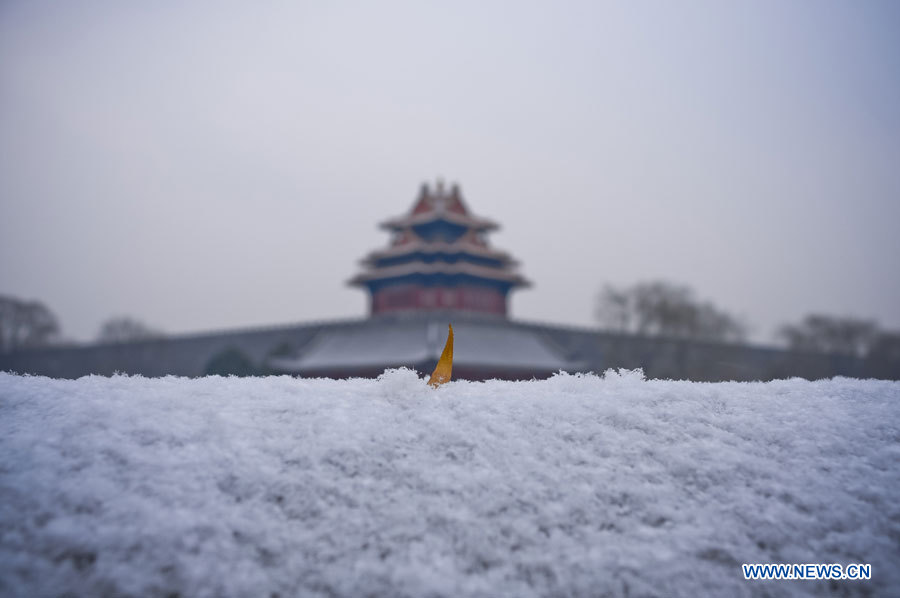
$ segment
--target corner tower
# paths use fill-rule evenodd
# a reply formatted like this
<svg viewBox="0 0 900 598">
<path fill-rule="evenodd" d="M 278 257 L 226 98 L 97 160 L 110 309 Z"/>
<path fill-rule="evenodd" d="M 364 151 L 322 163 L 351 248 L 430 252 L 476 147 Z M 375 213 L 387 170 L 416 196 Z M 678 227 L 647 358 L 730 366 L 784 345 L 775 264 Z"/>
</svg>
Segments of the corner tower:
<svg viewBox="0 0 900 598">
<path fill-rule="evenodd" d="M 441 309 L 455 309 L 506 316 L 508 293 L 515 288 L 529 286 L 529 282 L 516 272 L 517 262 L 507 254 L 489 247 L 486 234 L 499 227 L 494 222 L 475 216 L 468 211 L 456 184 L 446 191 L 439 180 L 433 190 L 424 184 L 410 211 L 405 215 L 380 224 L 393 235 L 387 249 L 372 252 L 362 261 L 363 271 L 349 281 L 350 285 L 364 287 L 371 293 L 370 314 L 375 315 L 399 311 Z"/>
</svg>

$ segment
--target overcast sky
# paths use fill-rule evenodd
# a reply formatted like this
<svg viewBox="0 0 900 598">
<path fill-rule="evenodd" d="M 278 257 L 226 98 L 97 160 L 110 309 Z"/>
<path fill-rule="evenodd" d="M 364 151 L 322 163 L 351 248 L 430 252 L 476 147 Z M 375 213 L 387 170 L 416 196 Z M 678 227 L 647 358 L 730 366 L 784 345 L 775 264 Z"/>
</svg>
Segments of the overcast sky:
<svg viewBox="0 0 900 598">
<path fill-rule="evenodd" d="M 769 341 L 776 326 L 814 312 L 875 318 L 887 327 L 900 328 L 900 2 L 839 2 L 778 0 L 769 2 L 395 3 L 4 2 L 0 7 L 0 294 L 39 299 L 57 313 L 67 338 L 90 340 L 106 317 L 127 313 L 170 333 L 359 316 L 367 311 L 364 292 L 345 286 L 364 254 L 388 242 L 376 223 L 409 209 L 421 183 L 439 177 L 459 183 L 472 211 L 502 223 L 492 243 L 518 257 L 534 288 L 513 293 L 511 309 L 516 318 L 590 326 L 596 292 L 605 282 L 621 285 L 659 278 L 685 284 L 752 323 L 756 340 Z"/>
</svg>

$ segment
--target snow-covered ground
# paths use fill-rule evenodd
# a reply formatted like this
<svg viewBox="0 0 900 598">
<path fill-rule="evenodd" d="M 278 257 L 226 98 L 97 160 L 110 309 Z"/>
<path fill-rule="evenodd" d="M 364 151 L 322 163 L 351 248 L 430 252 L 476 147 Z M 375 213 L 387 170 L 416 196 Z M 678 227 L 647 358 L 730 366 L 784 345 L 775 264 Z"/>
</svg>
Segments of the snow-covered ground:
<svg viewBox="0 0 900 598">
<path fill-rule="evenodd" d="M 92 377 L 71 381 L 0 374 L 0 596 L 124 596 L 616 596 L 887 595 L 900 593 L 900 383 L 850 380 L 707 384 L 646 380 L 636 371 L 602 377 L 559 375 L 547 381 L 452 383 L 434 391 L 412 372 L 398 369 L 373 380 Z M 872 563 L 871 581 L 745 581 L 740 564 L 745 563 Z"/>
</svg>

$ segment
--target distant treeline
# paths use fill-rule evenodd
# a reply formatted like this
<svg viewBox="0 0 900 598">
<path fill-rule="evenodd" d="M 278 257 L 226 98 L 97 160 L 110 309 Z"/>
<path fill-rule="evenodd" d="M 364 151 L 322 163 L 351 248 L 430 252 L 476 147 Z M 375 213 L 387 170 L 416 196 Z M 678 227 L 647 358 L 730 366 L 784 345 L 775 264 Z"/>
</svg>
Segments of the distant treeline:
<svg viewBox="0 0 900 598">
<path fill-rule="evenodd" d="M 746 340 L 747 323 L 708 301 L 699 300 L 689 287 L 661 281 L 652 281 L 621 288 L 606 284 L 597 297 L 596 310 L 597 321 L 606 329 L 615 332 L 719 342 L 740 343 Z M 811 314 L 798 323 L 786 324 L 779 328 L 777 336 L 790 350 L 842 354 L 871 359 L 900 360 L 900 332 L 883 330 L 874 320 L 817 314 Z"/>
<path fill-rule="evenodd" d="M 21 349 L 38 348 L 59 344 L 62 340 L 61 329 L 57 316 L 41 302 L 36 300 L 23 300 L 15 297 L 0 295 L 0 352 L 10 352 Z M 104 343 L 126 342 L 161 337 L 161 333 L 134 318 L 126 316 L 118 316 L 106 320 L 101 326 L 96 337 L 97 342 Z"/>
<path fill-rule="evenodd" d="M 698 299 L 692 288 L 662 281 L 651 281 L 620 288 L 607 284 L 597 296 L 596 317 L 601 326 L 608 331 L 645 336 L 740 344 L 745 342 L 748 326 L 746 322 L 709 301 Z M 826 353 L 861 358 L 872 364 L 876 372 L 884 371 L 894 378 L 900 363 L 900 332 L 884 330 L 873 320 L 817 314 L 811 314 L 798 323 L 784 324 L 776 334 L 789 350 L 806 353 Z M 61 337 L 61 329 L 56 315 L 41 302 L 0 295 L 0 353 L 9 353 L 20 349 L 39 348 L 59 344 Z M 96 342 L 107 344 L 161 338 L 164 334 L 133 317 L 119 316 L 108 319 L 102 324 L 96 336 Z M 252 370 L 236 366 L 237 355 L 221 355 L 214 370 Z"/>
</svg>

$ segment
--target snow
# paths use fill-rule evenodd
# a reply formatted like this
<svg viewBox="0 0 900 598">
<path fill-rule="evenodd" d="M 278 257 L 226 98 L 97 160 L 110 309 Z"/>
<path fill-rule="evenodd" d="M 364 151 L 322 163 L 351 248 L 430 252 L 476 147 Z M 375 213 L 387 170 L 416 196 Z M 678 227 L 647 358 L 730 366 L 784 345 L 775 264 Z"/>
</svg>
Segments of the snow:
<svg viewBox="0 0 900 598">
<path fill-rule="evenodd" d="M 546 381 L 472 383 L 458 380 L 434 391 L 410 370 L 391 370 L 376 380 L 187 378 L 87 377 L 73 381 L 0 374 L 0 596 L 192 596 L 804 596 L 831 591 L 847 595 L 888 595 L 900 586 L 900 383 L 843 379 L 710 384 L 647 380 L 638 372 L 556 376 Z M 744 563 L 872 563 L 871 581 L 745 581 L 739 564 Z"/>
</svg>

